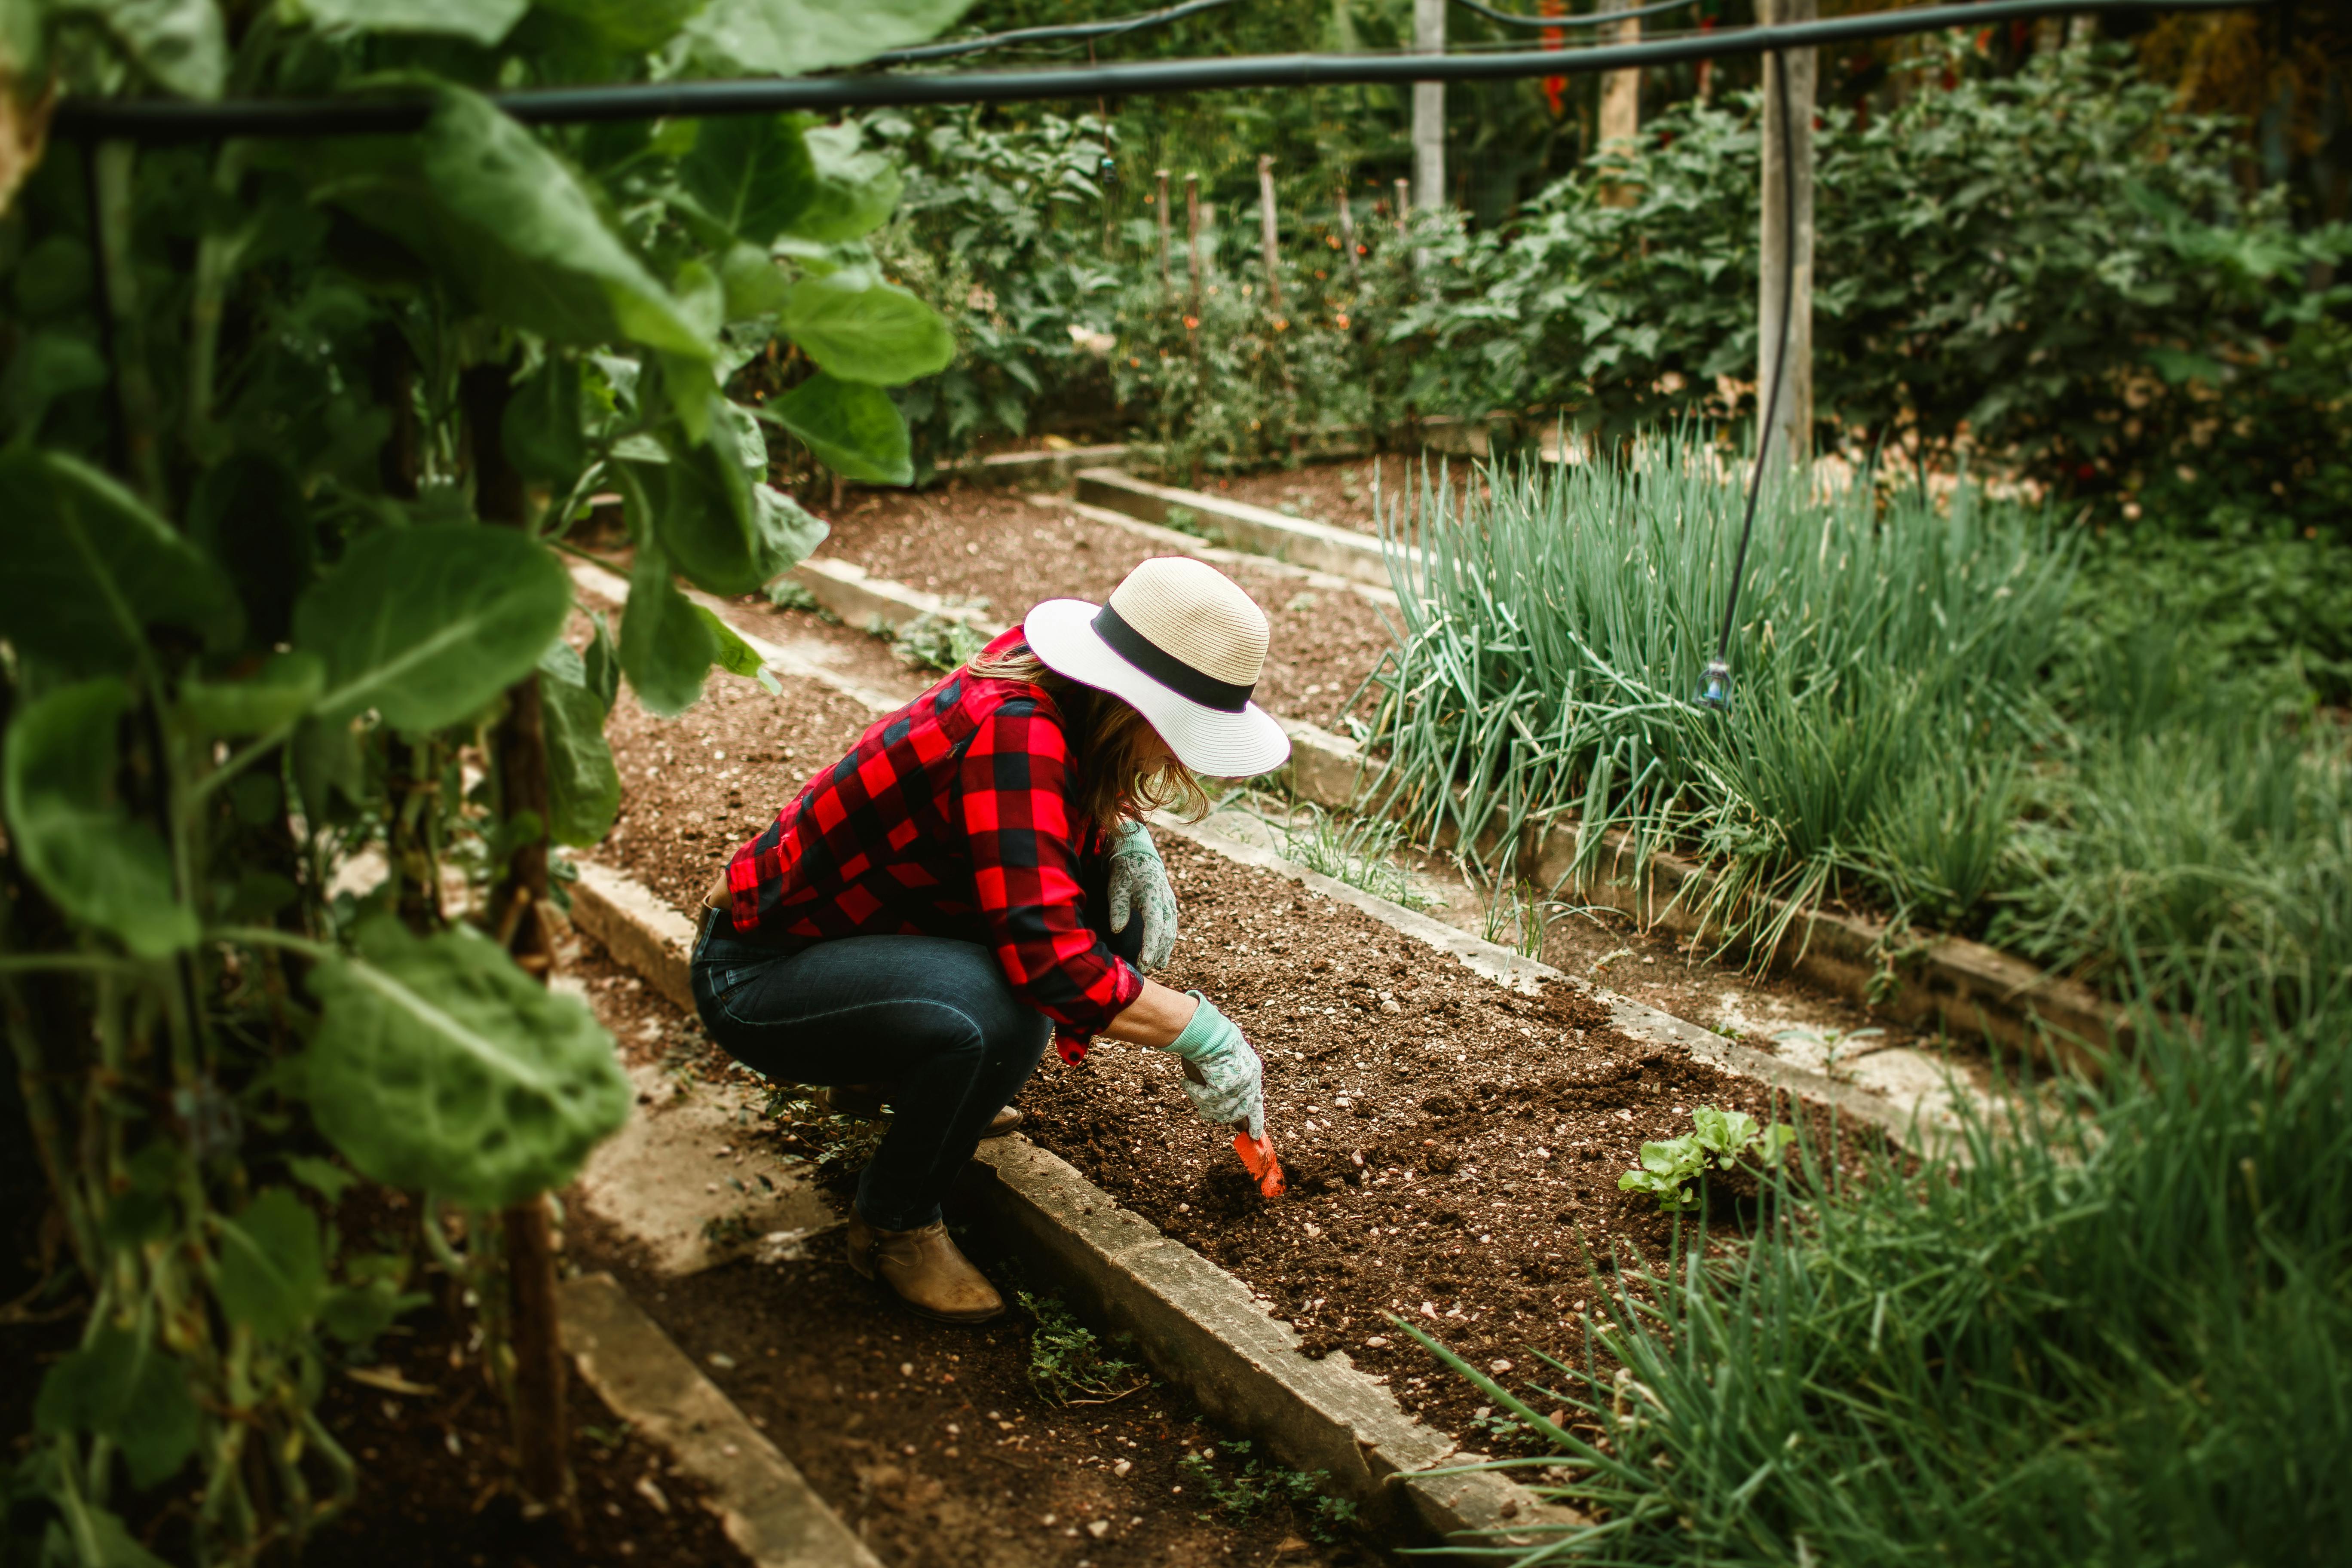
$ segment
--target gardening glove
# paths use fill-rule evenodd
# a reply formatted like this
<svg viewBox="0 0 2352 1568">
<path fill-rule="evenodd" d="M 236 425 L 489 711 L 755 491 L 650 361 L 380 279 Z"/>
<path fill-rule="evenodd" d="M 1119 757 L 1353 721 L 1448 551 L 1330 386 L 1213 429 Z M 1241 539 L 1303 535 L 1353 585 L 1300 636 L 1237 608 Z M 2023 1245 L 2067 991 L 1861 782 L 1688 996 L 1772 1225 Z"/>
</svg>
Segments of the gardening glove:
<svg viewBox="0 0 2352 1568">
<path fill-rule="evenodd" d="M 1147 974 L 1166 965 L 1177 937 L 1177 905 L 1165 866 L 1147 829 L 1140 822 L 1126 821 L 1114 832 L 1108 863 L 1108 924 L 1113 932 L 1124 932 L 1131 917 L 1139 912 L 1143 924 L 1139 966 Z"/>
<path fill-rule="evenodd" d="M 1245 1127 L 1252 1140 L 1264 1139 L 1263 1071 L 1259 1058 L 1239 1029 L 1197 990 L 1189 993 L 1198 1002 L 1193 1016 L 1173 1042 L 1165 1048 L 1186 1061 L 1185 1088 L 1201 1120 L 1213 1126 Z"/>
</svg>

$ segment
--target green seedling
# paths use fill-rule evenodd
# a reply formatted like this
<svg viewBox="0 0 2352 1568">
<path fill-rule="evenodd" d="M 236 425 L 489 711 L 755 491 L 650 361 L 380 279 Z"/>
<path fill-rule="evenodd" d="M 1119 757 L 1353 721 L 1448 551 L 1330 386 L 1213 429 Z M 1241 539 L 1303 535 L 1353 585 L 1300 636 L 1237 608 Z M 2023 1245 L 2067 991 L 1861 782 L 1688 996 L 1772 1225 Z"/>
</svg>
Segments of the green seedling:
<svg viewBox="0 0 2352 1568">
<path fill-rule="evenodd" d="M 1685 1212 L 1697 1207 L 1696 1184 L 1711 1164 L 1727 1172 L 1737 1166 L 1744 1155 L 1753 1153 L 1762 1164 L 1776 1164 L 1795 1136 L 1793 1129 L 1779 1123 L 1764 1128 L 1746 1112 L 1702 1105 L 1693 1114 L 1694 1130 L 1673 1140 L 1643 1143 L 1640 1152 L 1641 1168 L 1620 1175 L 1620 1191 L 1652 1194 L 1665 1212 Z"/>
<path fill-rule="evenodd" d="M 1017 1300 L 1034 1321 L 1027 1373 L 1032 1385 L 1045 1399 L 1060 1405 L 1102 1404 L 1136 1391 L 1148 1382 L 1137 1363 L 1108 1354 L 1096 1333 L 1078 1322 L 1057 1297 L 1018 1291 Z"/>
<path fill-rule="evenodd" d="M 1303 1472 L 1270 1462 L 1249 1458 L 1251 1443 L 1233 1438 L 1221 1445 L 1227 1458 L 1244 1461 L 1231 1479 L 1220 1476 L 1213 1465 L 1219 1450 L 1215 1447 L 1184 1456 L 1178 1466 L 1195 1487 L 1229 1517 L 1237 1520 L 1251 1518 L 1270 1502 L 1287 1503 L 1296 1510 L 1316 1540 L 1327 1542 L 1338 1540 L 1339 1531 L 1356 1524 L 1359 1510 L 1353 1502 L 1328 1495 L 1323 1489 L 1330 1479 L 1328 1471 Z M 1215 1516 L 1206 1510 L 1196 1516 L 1205 1523 Z"/>
</svg>

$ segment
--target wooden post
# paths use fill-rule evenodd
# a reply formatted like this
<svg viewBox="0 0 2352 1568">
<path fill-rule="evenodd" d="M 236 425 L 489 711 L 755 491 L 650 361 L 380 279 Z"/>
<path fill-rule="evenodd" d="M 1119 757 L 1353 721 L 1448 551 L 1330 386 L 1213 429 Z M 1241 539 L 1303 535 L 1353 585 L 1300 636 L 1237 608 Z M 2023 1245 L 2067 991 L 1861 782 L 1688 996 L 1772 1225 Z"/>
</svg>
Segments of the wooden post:
<svg viewBox="0 0 2352 1568">
<path fill-rule="evenodd" d="M 1349 194 L 1343 175 L 1337 190 L 1337 204 L 1338 231 L 1342 249 L 1351 279 L 1360 278 L 1360 259 L 1357 249 Z"/>
<path fill-rule="evenodd" d="M 1155 171 L 1159 248 L 1159 268 L 1163 286 L 1163 293 L 1170 298 L 1173 297 L 1171 256 L 1170 171 L 1163 168 Z"/>
<path fill-rule="evenodd" d="M 1412 84 L 1412 138 L 1413 152 L 1413 189 L 1419 207 L 1433 210 L 1444 204 L 1444 82 L 1419 81 Z M 1433 55 L 1444 54 L 1447 0 L 1413 0 L 1414 52 Z"/>
<path fill-rule="evenodd" d="M 1601 150 L 1629 151 L 1639 133 L 1642 70 L 1634 68 L 1607 72 L 1603 75 L 1599 109 L 1598 140 Z M 1628 17 L 1621 22 L 1597 29 L 1618 44 L 1637 44 L 1641 38 L 1641 23 L 1639 17 Z M 1604 205 L 1622 207 L 1633 205 L 1636 194 L 1627 186 L 1613 184 L 1603 187 L 1599 195 Z M 1605 13 L 1628 9 L 1628 0 L 1601 0 L 1598 8 Z"/>
<path fill-rule="evenodd" d="M 1188 220 L 1189 296 L 1192 313 L 1197 317 L 1201 307 L 1202 282 L 1202 261 L 1201 248 L 1202 216 L 1198 174 L 1188 174 L 1185 177 Z"/>
<path fill-rule="evenodd" d="M 1261 154 L 1258 161 L 1258 174 L 1261 201 L 1261 227 L 1262 258 L 1265 276 L 1266 305 L 1269 311 L 1278 312 L 1282 303 L 1278 263 L 1279 258 L 1275 184 L 1273 174 L 1274 158 L 1269 154 Z"/>
<path fill-rule="evenodd" d="M 1811 131 L 1817 68 L 1815 51 L 1808 49 L 1765 57 L 1763 77 L 1760 250 L 1759 309 L 1759 409 L 1772 408 L 1771 437 L 1784 459 L 1799 463 L 1810 457 L 1813 409 L 1811 309 L 1813 287 L 1812 146 Z M 1761 19 L 1768 24 L 1809 22 L 1817 18 L 1817 0 L 1761 0 Z M 1785 379 L 1776 397 L 1772 385 L 1772 366 L 1780 342 L 1783 295 L 1789 300 Z M 1782 120 L 1785 107 L 1789 163 L 1783 164 Z M 1793 253 L 1793 273 L 1784 271 L 1784 254 Z"/>
<path fill-rule="evenodd" d="M 1394 182 L 1394 220 L 1397 233 L 1402 236 L 1408 232 L 1411 200 L 1410 192 L 1410 181 L 1400 176 Z"/>
<path fill-rule="evenodd" d="M 557 1313 L 555 1253 L 545 1194 L 537 1194 L 502 1211 L 509 1301 L 509 1338 L 515 1363 L 512 1410 L 520 1489 L 528 1511 L 570 1518 L 576 1502 L 569 1464 L 566 1376 Z M 508 818 L 533 812 L 542 826 L 537 840 L 514 850 L 488 906 L 495 930 L 520 966 L 545 984 L 553 963 L 552 932 L 549 926 L 548 828 L 551 816 L 539 676 L 534 672 L 508 689 L 508 713 L 492 736 L 501 806 Z M 528 521 L 528 502 L 521 477 L 505 458 L 500 433 L 510 388 L 510 366 L 499 363 L 472 366 L 461 374 L 459 389 L 474 478 L 476 510 L 483 521 L 520 527 Z"/>
</svg>

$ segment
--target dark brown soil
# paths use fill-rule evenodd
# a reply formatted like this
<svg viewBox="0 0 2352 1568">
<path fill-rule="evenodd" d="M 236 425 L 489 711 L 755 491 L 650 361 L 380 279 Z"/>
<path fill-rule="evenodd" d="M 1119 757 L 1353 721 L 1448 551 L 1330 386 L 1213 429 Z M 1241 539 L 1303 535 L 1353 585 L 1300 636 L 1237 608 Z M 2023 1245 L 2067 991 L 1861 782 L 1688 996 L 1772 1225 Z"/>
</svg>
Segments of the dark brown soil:
<svg viewBox="0 0 2352 1568">
<path fill-rule="evenodd" d="M 571 1459 L 579 1496 L 579 1528 L 524 1521 L 508 1483 L 513 1469 L 504 1403 L 486 1377 L 479 1355 L 467 1353 L 472 1314 L 450 1315 L 435 1307 L 412 1314 L 377 1345 L 382 1360 L 363 1371 L 431 1392 L 408 1395 L 339 1375 L 330 1381 L 320 1414 L 362 1469 L 357 1506 L 318 1532 L 306 1560 L 347 1568 L 411 1568 L 421 1562 L 458 1565 L 614 1565 L 702 1568 L 745 1562 L 703 1500 L 706 1488 L 674 1470 L 667 1452 L 638 1437 L 576 1376 L 571 1383 Z"/>
<path fill-rule="evenodd" d="M 951 483 L 929 493 L 871 492 L 855 497 L 821 553 L 855 563 L 873 574 L 970 603 L 981 601 L 995 622 L 1016 622 L 1034 602 L 1052 597 L 1081 597 L 1099 602 L 1136 563 L 1161 552 L 1136 535 L 1004 492 Z M 1223 567 L 1266 613 L 1272 630 L 1270 651 L 1256 699 L 1271 711 L 1328 723 L 1396 640 L 1392 618 L 1357 594 L 1307 589 L 1298 579 L 1255 564 Z"/>
<path fill-rule="evenodd" d="M 1387 516 L 1393 526 L 1401 503 L 1408 519 L 1417 510 L 1423 474 L 1420 457 L 1386 453 L 1346 461 L 1315 463 L 1230 479 L 1204 479 L 1200 488 L 1212 493 L 1306 519 L 1370 534 L 1379 532 L 1378 516 Z M 1433 486 L 1444 469 L 1457 494 L 1478 479 L 1470 461 L 1432 455 L 1427 461 L 1427 478 Z"/>
<path fill-rule="evenodd" d="M 582 1268 L 612 1269 L 635 1299 L 769 1436 L 887 1564 L 1000 1568 L 1051 1563 L 1096 1568 L 1147 1563 L 1360 1564 L 1374 1560 L 1308 1508 L 1272 1500 L 1237 1515 L 1209 1497 L 1187 1454 L 1202 1454 L 1220 1484 L 1229 1487 L 1249 1459 L 1173 1390 L 1122 1374 L 1115 1386 L 1132 1389 L 1101 1403 L 1064 1405 L 1043 1394 L 1030 1379 L 1034 1316 L 1024 1309 L 981 1328 L 939 1325 L 904 1312 L 845 1265 L 839 1231 L 811 1242 L 807 1258 L 772 1265 L 742 1261 L 680 1280 L 649 1274 L 629 1242 L 583 1215 L 567 1235 L 567 1256 Z M 629 1054 L 710 1077 L 740 1071 L 681 1013 L 585 943 L 567 967 Z M 1039 1289 L 974 1233 L 958 1231 L 963 1245 L 1003 1288 Z"/>
<path fill-rule="evenodd" d="M 1394 1377 L 1403 1404 L 1469 1441 L 1482 1442 L 1480 1396 L 1390 1326 L 1388 1313 L 1404 1314 L 1473 1360 L 1558 1385 L 1530 1350 L 1585 1365 L 1582 1312 L 1601 1306 L 1611 1254 L 1661 1256 L 1675 1227 L 1651 1200 L 1616 1190 L 1643 1142 L 1688 1132 L 1691 1110 L 1704 1102 L 1775 1119 L 1768 1090 L 1614 1031 L 1597 1002 L 1562 986 L 1534 999 L 1508 992 L 1353 910 L 1306 892 L 1300 885 L 1163 836 L 1162 850 L 1177 883 L 1184 927 L 1166 984 L 1202 989 L 1245 1031 L 1265 1059 L 1269 1130 L 1292 1181 L 1290 1195 L 1271 1205 L 1258 1197 L 1223 1137 L 1193 1119 L 1171 1057 L 1104 1040 L 1075 1069 L 1050 1061 L 1020 1096 L 1032 1135 L 1148 1218 L 1237 1274 L 1306 1335 L 1310 1353 L 1345 1348 L 1360 1366 Z M 1716 1194 L 1718 1230 L 1733 1232 L 1750 1183 Z"/>
<path fill-rule="evenodd" d="M 843 756 L 874 718 L 864 706 L 812 681 L 793 681 L 777 697 L 752 682 L 714 672 L 702 702 L 677 721 L 649 716 L 625 689 L 606 730 L 623 777 L 623 805 L 615 827 L 594 854 L 621 866 L 677 908 L 691 910 L 736 847 L 764 827 L 809 777 Z"/>
</svg>

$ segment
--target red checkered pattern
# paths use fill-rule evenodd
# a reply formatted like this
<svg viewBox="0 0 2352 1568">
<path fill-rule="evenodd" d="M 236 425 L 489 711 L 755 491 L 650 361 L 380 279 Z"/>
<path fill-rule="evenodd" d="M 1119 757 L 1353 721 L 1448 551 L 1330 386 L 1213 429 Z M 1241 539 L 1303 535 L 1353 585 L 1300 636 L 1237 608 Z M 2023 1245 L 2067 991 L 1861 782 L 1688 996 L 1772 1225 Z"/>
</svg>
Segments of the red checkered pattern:
<svg viewBox="0 0 2352 1568">
<path fill-rule="evenodd" d="M 737 933 L 813 941 L 876 934 L 924 934 L 979 942 L 992 948 L 1015 993 L 1053 1020 L 1064 1057 L 1076 1061 L 1087 1039 L 1139 995 L 1143 980 L 1081 920 L 1079 858 L 1101 855 L 1100 833 L 1071 806 L 1076 771 L 1056 705 L 1045 690 L 1025 682 L 972 678 L 961 669 L 867 730 L 846 757 L 810 781 L 763 832 L 736 851 L 729 867 L 732 924 Z M 1017 627 L 989 647 L 992 654 L 1018 641 Z"/>
</svg>

